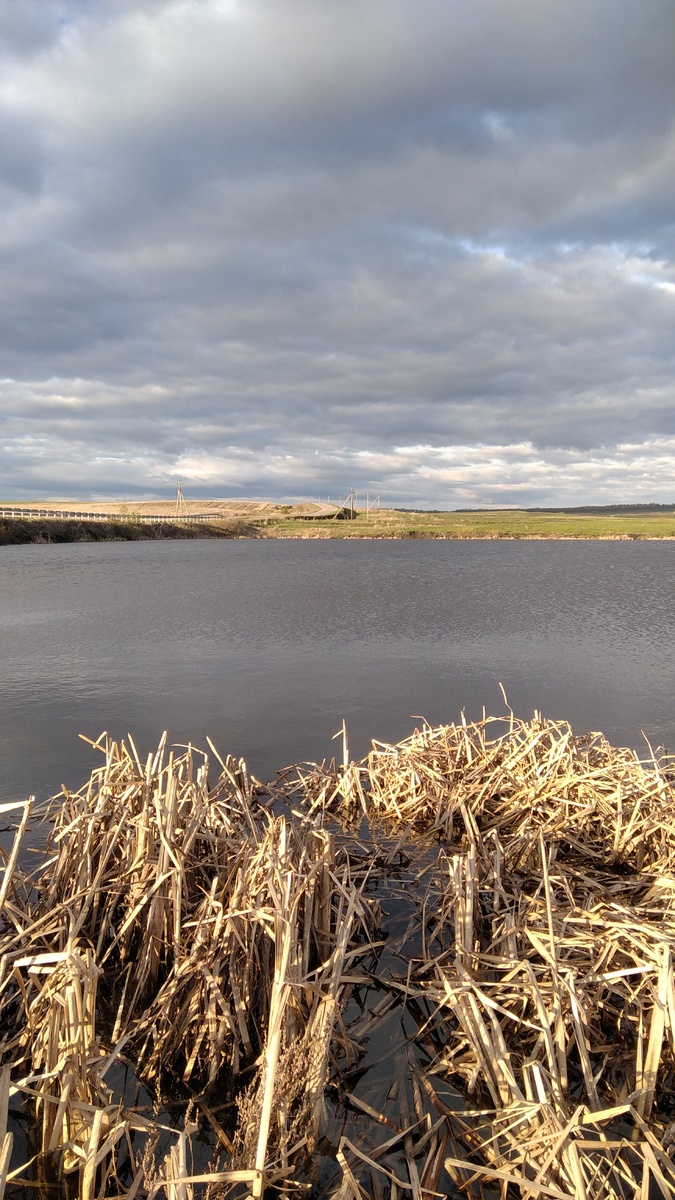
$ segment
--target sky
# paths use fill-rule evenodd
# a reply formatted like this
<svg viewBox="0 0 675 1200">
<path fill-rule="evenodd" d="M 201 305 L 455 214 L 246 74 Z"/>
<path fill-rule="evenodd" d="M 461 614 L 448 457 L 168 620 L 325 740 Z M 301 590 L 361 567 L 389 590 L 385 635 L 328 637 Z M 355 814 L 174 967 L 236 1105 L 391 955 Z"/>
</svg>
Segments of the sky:
<svg viewBox="0 0 675 1200">
<path fill-rule="evenodd" d="M 180 475 L 187 497 L 323 498 L 381 490 L 382 504 L 438 508 L 675 501 L 675 4 L 668 0 L 0 0 L 0 497 L 5 498 L 173 496 Z"/>
</svg>

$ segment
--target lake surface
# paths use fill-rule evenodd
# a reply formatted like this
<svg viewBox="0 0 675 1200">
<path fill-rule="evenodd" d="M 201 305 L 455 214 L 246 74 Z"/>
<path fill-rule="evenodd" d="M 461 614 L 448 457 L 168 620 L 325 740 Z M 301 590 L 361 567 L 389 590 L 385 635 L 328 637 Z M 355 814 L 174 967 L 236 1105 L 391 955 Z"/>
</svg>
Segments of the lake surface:
<svg viewBox="0 0 675 1200">
<path fill-rule="evenodd" d="M 494 715 L 504 712 L 500 681 L 517 716 L 529 716 L 536 707 L 549 717 L 568 719 L 577 732 L 601 728 L 613 742 L 644 748 L 641 732 L 675 750 L 675 665 L 675 544 L 622 542 L 299 541 L 295 540 L 110 543 L 0 548 L 0 799 L 51 794 L 62 784 L 79 786 L 99 759 L 76 735 L 132 734 L 141 753 L 149 752 L 165 728 L 173 741 L 203 744 L 208 734 L 221 752 L 244 756 L 255 774 L 267 779 L 290 762 L 331 757 L 339 746 L 330 739 L 346 718 L 353 755 L 364 754 L 372 737 L 392 742 L 410 734 L 419 716 L 435 724 L 480 716 L 483 705 Z"/>
</svg>

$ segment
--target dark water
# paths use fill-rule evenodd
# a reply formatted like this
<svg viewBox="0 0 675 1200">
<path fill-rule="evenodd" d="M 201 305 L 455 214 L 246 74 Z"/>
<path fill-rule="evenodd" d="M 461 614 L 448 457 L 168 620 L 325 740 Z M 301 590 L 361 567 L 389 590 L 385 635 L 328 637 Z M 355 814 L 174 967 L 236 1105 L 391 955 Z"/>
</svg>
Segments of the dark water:
<svg viewBox="0 0 675 1200">
<path fill-rule="evenodd" d="M 675 750 L 673 686 L 675 679 L 675 543 L 197 541 L 185 542 L 7 547 L 0 548 L 0 799 L 54 792 L 62 782 L 79 786 L 97 758 L 76 736 L 81 732 L 95 739 L 104 728 L 118 738 L 131 730 L 140 751 L 148 752 L 164 728 L 175 742 L 213 740 L 221 751 L 245 756 L 254 772 L 266 778 L 289 762 L 333 756 L 332 736 L 346 717 L 353 754 L 362 755 L 372 738 L 395 741 L 409 733 L 420 715 L 433 723 L 455 721 L 464 707 L 469 717 L 504 711 L 499 681 L 519 717 L 540 708 L 547 716 L 569 719 L 576 730 L 601 729 L 615 742 L 644 748 L 641 732 Z"/>
</svg>

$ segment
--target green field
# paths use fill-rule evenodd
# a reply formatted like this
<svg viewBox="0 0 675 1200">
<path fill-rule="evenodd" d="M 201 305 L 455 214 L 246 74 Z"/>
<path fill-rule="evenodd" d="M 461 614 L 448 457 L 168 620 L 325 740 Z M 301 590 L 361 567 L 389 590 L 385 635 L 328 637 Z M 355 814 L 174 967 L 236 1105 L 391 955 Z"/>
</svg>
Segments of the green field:
<svg viewBox="0 0 675 1200">
<path fill-rule="evenodd" d="M 263 537 L 364 538 L 531 539 L 535 538 L 644 539 L 675 538 L 675 511 L 660 511 L 655 513 L 617 514 L 595 513 L 589 514 L 537 512 L 518 510 L 471 512 L 402 512 L 388 510 L 380 512 L 361 513 L 353 520 L 313 520 L 281 517 L 256 523 Z"/>
</svg>

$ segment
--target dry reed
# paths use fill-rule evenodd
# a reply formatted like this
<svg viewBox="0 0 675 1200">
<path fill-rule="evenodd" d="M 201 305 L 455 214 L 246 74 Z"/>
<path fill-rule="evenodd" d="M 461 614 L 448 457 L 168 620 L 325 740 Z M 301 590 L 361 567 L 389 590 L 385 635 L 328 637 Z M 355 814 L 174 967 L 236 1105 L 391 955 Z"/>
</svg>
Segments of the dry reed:
<svg viewBox="0 0 675 1200">
<path fill-rule="evenodd" d="M 362 763 L 350 763 L 345 732 L 341 767 L 303 767 L 272 793 L 251 780 L 243 763 L 227 758 L 213 787 L 206 756 L 160 748 L 142 764 L 133 746 L 99 741 L 105 760 L 82 791 L 64 794 L 47 815 L 52 828 L 42 865 L 29 875 L 22 848 L 30 827 L 32 803 L 12 806 L 19 819 L 0 881 L 0 1193 L 32 1188 L 42 1196 L 137 1200 L 307 1194 L 321 1131 L 335 1132 L 335 1177 L 315 1193 L 337 1200 L 428 1200 L 436 1196 L 573 1198 L 577 1200 L 675 1200 L 675 996 L 671 956 L 675 930 L 675 768 L 670 758 L 651 754 L 647 760 L 537 715 L 532 722 L 492 720 L 419 731 L 396 747 L 377 744 Z M 406 854 L 412 918 L 382 970 L 374 937 L 378 897 L 394 896 Z M 407 1022 L 394 1042 L 391 1076 L 378 1093 L 358 1087 L 355 1065 L 399 1011 Z M 7 1109 L 13 1102 L 32 1114 L 35 1141 L 31 1162 L 14 1167 Z M 118 1083 L 122 1061 L 156 1094 L 157 1112 L 131 1104 Z M 158 1119 L 163 1089 L 170 1078 L 185 1098 L 181 1128 Z M 356 1117 L 347 1133 L 325 1106 L 328 1079 Z M 198 1151 L 204 1121 L 219 1143 L 208 1165 Z M 276 797 L 296 803 L 293 815 L 274 815 Z M 394 972 L 395 949 L 405 969 Z"/>
<path fill-rule="evenodd" d="M 243 763 L 225 760 L 216 786 L 208 787 L 208 760 L 189 748 L 180 756 L 169 753 L 164 740 L 143 765 L 132 745 L 98 741 L 106 760 L 80 792 L 64 794 L 47 815 L 52 824 L 44 863 L 32 879 L 17 866 L 28 806 L 3 873 L 0 895 L 0 1001 L 4 1092 L 30 1103 L 39 1132 L 36 1180 L 46 1186 L 74 1174 L 77 1197 L 164 1195 L 186 1200 L 197 1182 L 228 1189 L 247 1182 L 255 1197 L 272 1181 L 290 1177 L 317 1137 L 330 1044 L 341 991 L 341 975 L 360 927 L 369 925 L 367 905 L 328 832 L 297 828 L 263 808 Z M 231 1150 L 228 1169 L 194 1175 L 190 1123 L 178 1134 L 127 1108 L 105 1079 L 122 1056 L 131 1060 L 138 1075 L 159 1091 L 168 1074 L 198 1094 L 224 1079 L 236 1090 L 250 1079 L 244 1110 L 255 1123 L 238 1135 L 236 1149 L 221 1128 L 221 1142 Z M 176 1141 L 157 1167 L 148 1144 L 160 1131 Z M 12 1141 L 0 1129 L 0 1198 Z M 289 1063 L 304 1064 L 289 1091 Z M 25 1165 L 6 1176 L 28 1185 Z"/>
<path fill-rule="evenodd" d="M 364 762 L 300 770 L 293 786 L 314 813 L 351 819 L 366 811 L 377 827 L 435 836 L 442 843 L 432 881 L 419 899 L 421 954 L 410 961 L 406 978 L 388 983 L 419 1017 L 418 1037 L 426 1058 L 424 1071 L 412 1057 L 406 1064 L 400 1097 L 417 1096 L 417 1126 L 408 1133 L 403 1181 L 381 1165 L 384 1142 L 367 1150 L 344 1141 L 340 1153 L 342 1181 L 334 1197 L 393 1196 L 402 1188 L 419 1198 L 441 1186 L 471 1196 L 545 1195 L 590 1200 L 675 1196 L 675 1167 L 670 1156 L 675 1138 L 675 1010 L 671 949 L 675 935 L 675 773 L 671 759 L 651 755 L 644 764 L 630 750 L 614 750 L 599 734 L 576 738 L 567 724 L 544 721 L 537 714 L 532 722 L 483 722 L 419 731 L 398 746 L 376 745 Z M 440 1081 L 457 1089 L 451 1104 L 439 1094 Z M 403 1106 L 395 1123 L 401 1130 L 411 1123 Z"/>
</svg>

